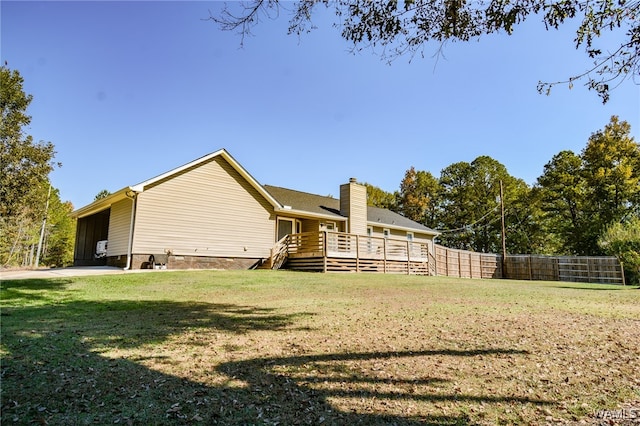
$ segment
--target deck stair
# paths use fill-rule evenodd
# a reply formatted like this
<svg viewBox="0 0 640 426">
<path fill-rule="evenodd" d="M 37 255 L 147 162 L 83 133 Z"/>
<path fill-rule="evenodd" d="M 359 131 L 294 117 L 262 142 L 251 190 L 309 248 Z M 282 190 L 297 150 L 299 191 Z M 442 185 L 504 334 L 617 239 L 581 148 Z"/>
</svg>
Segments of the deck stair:
<svg viewBox="0 0 640 426">
<path fill-rule="evenodd" d="M 270 257 L 262 265 L 261 269 L 272 269 L 276 270 L 281 268 L 286 262 L 288 258 L 289 243 L 290 239 L 289 235 L 286 235 L 275 244 L 271 250 Z"/>
</svg>

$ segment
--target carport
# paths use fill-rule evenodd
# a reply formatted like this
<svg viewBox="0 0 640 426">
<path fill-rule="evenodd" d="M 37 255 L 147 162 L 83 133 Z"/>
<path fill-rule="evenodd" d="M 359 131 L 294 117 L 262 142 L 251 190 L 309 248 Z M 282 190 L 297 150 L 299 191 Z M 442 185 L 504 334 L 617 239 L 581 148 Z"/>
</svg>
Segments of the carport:
<svg viewBox="0 0 640 426">
<path fill-rule="evenodd" d="M 74 266 L 103 266 L 107 264 L 107 257 L 97 258 L 95 257 L 97 241 L 108 240 L 109 221 L 111 209 L 107 208 L 94 214 L 77 219 L 76 236 L 74 254 Z"/>
</svg>

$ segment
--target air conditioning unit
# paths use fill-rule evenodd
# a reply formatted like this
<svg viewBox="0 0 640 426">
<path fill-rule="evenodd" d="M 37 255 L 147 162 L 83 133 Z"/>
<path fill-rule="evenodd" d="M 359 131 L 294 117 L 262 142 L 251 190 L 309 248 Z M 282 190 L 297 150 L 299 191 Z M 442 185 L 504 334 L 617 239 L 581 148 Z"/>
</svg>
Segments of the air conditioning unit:
<svg viewBox="0 0 640 426">
<path fill-rule="evenodd" d="M 96 247 L 96 251 L 94 256 L 96 259 L 106 257 L 107 255 L 107 248 L 108 240 L 102 240 L 97 242 Z"/>
</svg>

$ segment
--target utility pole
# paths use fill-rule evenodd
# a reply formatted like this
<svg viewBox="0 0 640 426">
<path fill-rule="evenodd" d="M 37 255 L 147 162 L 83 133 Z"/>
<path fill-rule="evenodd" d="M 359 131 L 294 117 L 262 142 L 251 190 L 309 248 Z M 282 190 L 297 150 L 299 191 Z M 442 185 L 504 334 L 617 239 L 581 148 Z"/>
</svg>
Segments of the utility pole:
<svg viewBox="0 0 640 426">
<path fill-rule="evenodd" d="M 38 268 L 39 264 L 44 237 L 45 231 L 48 212 L 48 208 L 50 199 L 51 189 L 51 184 L 49 184 L 48 194 L 46 200 L 45 211 L 42 226 L 39 240 L 37 250 L 35 261 L 35 267 Z"/>
<path fill-rule="evenodd" d="M 506 263 L 506 255 L 507 257 L 506 248 L 506 230 L 505 223 L 504 202 L 503 183 L 500 179 L 500 193 L 501 215 L 501 228 L 502 250 L 502 272 L 503 278 L 507 278 Z"/>
</svg>

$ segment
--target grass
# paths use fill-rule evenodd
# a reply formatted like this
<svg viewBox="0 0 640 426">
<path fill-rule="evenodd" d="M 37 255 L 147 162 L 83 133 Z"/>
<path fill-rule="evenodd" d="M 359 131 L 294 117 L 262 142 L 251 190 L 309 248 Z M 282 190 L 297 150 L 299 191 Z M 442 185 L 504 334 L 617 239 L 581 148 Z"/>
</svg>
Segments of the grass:
<svg viewBox="0 0 640 426">
<path fill-rule="evenodd" d="M 428 424 L 534 424 L 579 422 L 596 423 L 598 411 L 640 406 L 640 290 L 602 285 L 494 280 L 463 280 L 438 277 L 349 274 L 311 274 L 280 271 L 184 271 L 43 280 L 3 281 L 1 290 L 2 424 L 265 424 L 407 425 Z"/>
</svg>

